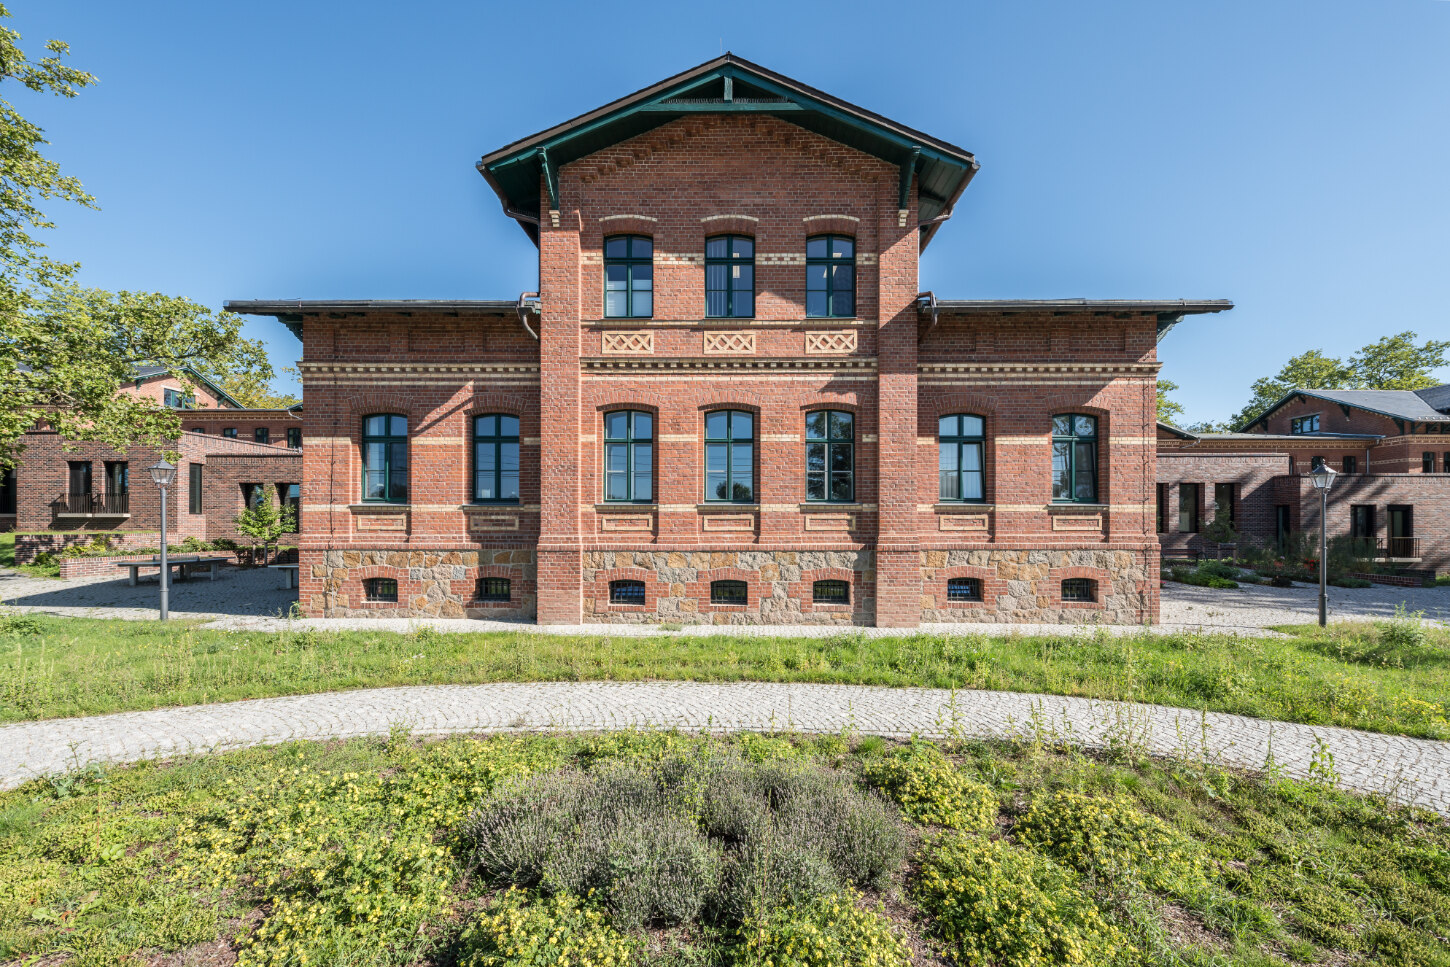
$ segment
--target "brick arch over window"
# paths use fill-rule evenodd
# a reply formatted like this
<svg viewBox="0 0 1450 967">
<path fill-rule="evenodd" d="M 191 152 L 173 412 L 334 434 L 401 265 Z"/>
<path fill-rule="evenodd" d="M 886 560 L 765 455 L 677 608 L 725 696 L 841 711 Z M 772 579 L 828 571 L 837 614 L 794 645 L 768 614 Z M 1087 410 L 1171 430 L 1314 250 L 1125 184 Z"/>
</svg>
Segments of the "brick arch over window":
<svg viewBox="0 0 1450 967">
<path fill-rule="evenodd" d="M 923 568 L 923 594 L 933 598 L 932 608 L 996 609 L 998 598 L 1007 593 L 1007 583 L 997 575 L 995 569 L 976 566 L 955 566 L 951 567 Z M 982 601 L 949 601 L 947 595 L 947 582 L 954 578 L 970 578 L 980 580 L 982 589 Z"/>
<path fill-rule="evenodd" d="M 657 218 L 639 214 L 621 213 L 599 217 L 598 221 L 599 231 L 599 245 L 602 250 L 604 237 L 627 234 L 653 237 L 658 230 L 659 224 Z"/>
<path fill-rule="evenodd" d="M 759 613 L 762 601 L 762 584 L 759 571 L 728 567 L 697 570 L 697 580 L 685 584 L 685 597 L 695 599 L 699 610 L 703 612 L 724 612 Z M 747 585 L 747 606 L 710 604 L 711 585 L 714 581 L 741 581 Z"/>
<path fill-rule="evenodd" d="M 656 571 L 637 567 L 618 567 L 597 570 L 591 586 L 593 597 L 593 612 L 601 614 L 614 612 L 657 613 L 659 598 L 669 596 L 669 584 L 660 580 Z M 609 604 L 611 582 L 621 580 L 641 581 L 645 586 L 645 603 L 641 605 Z"/>
<path fill-rule="evenodd" d="M 861 233 L 862 224 L 858 218 L 842 214 L 820 214 L 802 218 L 804 236 L 832 234 L 856 237 Z M 856 251 L 860 253 L 859 243 Z"/>
<path fill-rule="evenodd" d="M 868 583 L 863 573 L 851 569 L 834 567 L 812 569 L 802 569 L 800 581 L 788 583 L 789 596 L 799 601 L 802 614 L 817 611 L 825 613 L 850 613 L 854 615 L 864 615 L 867 599 L 874 599 L 874 583 Z M 848 605 L 816 604 L 813 600 L 813 586 L 816 581 L 837 580 L 846 582 L 850 587 L 851 600 Z"/>
<path fill-rule="evenodd" d="M 347 402 L 348 412 L 359 425 L 358 433 L 360 434 L 360 419 L 365 416 L 381 414 L 401 415 L 407 418 L 410 436 L 417 432 L 418 406 L 408 399 L 391 392 L 372 391 L 349 397 Z"/>
<path fill-rule="evenodd" d="M 996 417 L 997 402 L 995 398 L 977 392 L 944 390 L 939 392 L 927 390 L 918 393 L 918 411 L 920 427 L 924 435 L 935 435 L 939 417 L 961 413 L 969 413 L 985 418 L 989 423 L 988 432 L 991 432 L 990 422 Z"/>
<path fill-rule="evenodd" d="M 1092 567 L 1076 566 L 1050 568 L 1046 591 L 1050 607 L 1083 610 L 1105 610 L 1107 598 L 1111 590 L 1111 576 L 1106 570 Z M 1096 582 L 1096 600 L 1091 602 L 1063 602 L 1062 597 L 1062 581 L 1072 578 L 1084 578 Z"/>
<path fill-rule="evenodd" d="M 759 219 L 753 216 L 737 214 L 708 215 L 700 219 L 702 233 L 707 236 L 730 234 L 755 237 L 759 229 Z"/>
<path fill-rule="evenodd" d="M 644 411 L 655 417 L 656 427 L 658 427 L 660 412 L 660 405 L 656 403 L 650 403 L 637 399 L 622 399 L 598 404 L 594 407 L 601 417 L 607 413 L 625 410 Z"/>
<path fill-rule="evenodd" d="M 754 414 L 758 419 L 762 411 L 760 404 L 749 403 L 727 399 L 722 401 L 715 401 L 700 404 L 696 408 L 701 417 L 706 413 L 723 410 L 735 410 L 748 412 Z"/>
</svg>

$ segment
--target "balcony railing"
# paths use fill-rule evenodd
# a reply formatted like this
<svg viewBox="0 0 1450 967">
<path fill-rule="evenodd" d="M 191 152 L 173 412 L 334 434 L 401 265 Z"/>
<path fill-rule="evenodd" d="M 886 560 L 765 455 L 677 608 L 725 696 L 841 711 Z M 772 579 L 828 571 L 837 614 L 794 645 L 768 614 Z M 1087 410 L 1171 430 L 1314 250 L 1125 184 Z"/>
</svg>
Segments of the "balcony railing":
<svg viewBox="0 0 1450 967">
<path fill-rule="evenodd" d="M 1362 558 L 1378 560 L 1418 560 L 1421 556 L 1420 538 L 1412 537 L 1382 537 L 1376 538 L 1358 537 L 1353 539 L 1355 553 Z"/>
<path fill-rule="evenodd" d="M 83 492 L 60 495 L 51 505 L 54 516 L 85 517 L 120 517 L 129 516 L 129 493 L 103 493 Z"/>
</svg>

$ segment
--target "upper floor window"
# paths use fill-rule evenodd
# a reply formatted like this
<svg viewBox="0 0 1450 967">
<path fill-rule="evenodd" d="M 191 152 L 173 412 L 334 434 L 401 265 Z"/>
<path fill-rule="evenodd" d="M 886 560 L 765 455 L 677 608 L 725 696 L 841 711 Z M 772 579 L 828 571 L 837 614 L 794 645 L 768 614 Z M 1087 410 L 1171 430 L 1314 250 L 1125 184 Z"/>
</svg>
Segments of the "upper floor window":
<svg viewBox="0 0 1450 967">
<path fill-rule="evenodd" d="M 944 501 L 968 501 L 979 502 L 984 500 L 983 448 L 984 420 L 979 416 L 959 414 L 939 418 L 939 498 Z"/>
<path fill-rule="evenodd" d="M 754 316 L 754 239 L 742 236 L 727 235 L 710 238 L 706 242 L 706 313 L 708 317 L 748 318 Z"/>
<path fill-rule="evenodd" d="M 408 500 L 408 463 L 407 418 L 396 413 L 365 416 L 363 423 L 363 500 L 368 501 L 404 503 Z"/>
<path fill-rule="evenodd" d="M 254 430 L 254 441 L 265 444 L 270 443 L 270 431 L 268 427 L 256 427 Z"/>
<path fill-rule="evenodd" d="M 1098 484 L 1097 461 L 1098 454 L 1097 419 L 1091 416 L 1071 414 L 1053 416 L 1052 437 L 1052 500 L 1056 502 L 1096 503 L 1098 498 Z"/>
<path fill-rule="evenodd" d="M 647 412 L 622 410 L 606 413 L 605 418 L 605 499 L 611 501 L 632 501 L 647 502 L 653 499 L 653 415 Z"/>
<path fill-rule="evenodd" d="M 169 408 L 185 409 L 194 406 L 194 396 L 189 391 L 165 388 L 163 392 L 164 405 Z"/>
<path fill-rule="evenodd" d="M 1311 433 L 1318 432 L 1320 428 L 1320 418 L 1318 414 L 1308 416 L 1296 417 L 1291 420 L 1291 433 L 1296 434 Z"/>
<path fill-rule="evenodd" d="M 811 317 L 853 317 L 855 313 L 855 240 L 846 236 L 826 235 L 807 239 L 807 275 L 806 316 Z"/>
<path fill-rule="evenodd" d="M 1434 473 L 1436 465 L 1436 457 L 1434 452 L 1424 452 L 1422 455 L 1422 472 L 1427 473 Z"/>
<path fill-rule="evenodd" d="M 652 239 L 642 236 L 614 236 L 605 239 L 605 316 L 613 318 L 649 318 L 652 314 Z"/>
<path fill-rule="evenodd" d="M 847 411 L 820 410 L 806 414 L 806 495 L 808 501 L 849 502 L 854 501 L 854 416 Z"/>
<path fill-rule="evenodd" d="M 1349 474 L 1357 473 L 1357 457 L 1352 455 L 1346 455 L 1343 459 L 1342 469 L 1344 473 Z"/>
<path fill-rule="evenodd" d="M 1326 464 L 1326 460 L 1324 456 L 1320 455 L 1315 455 L 1311 457 L 1310 464 L 1311 472 L 1315 471 L 1322 467 Z"/>
<path fill-rule="evenodd" d="M 474 481 L 472 497 L 473 502 L 518 501 L 520 494 L 520 451 L 519 418 L 511 415 L 492 414 L 475 417 L 473 427 L 474 438 L 473 443 Z"/>
<path fill-rule="evenodd" d="M 235 439 L 237 436 L 237 430 L 233 427 L 224 427 L 221 432 L 221 436 L 224 438 L 230 438 Z"/>
<path fill-rule="evenodd" d="M 753 481 L 753 414 L 745 411 L 721 410 L 707 413 L 705 419 L 706 501 L 730 501 L 748 503 L 754 500 Z"/>
<path fill-rule="evenodd" d="M 302 444 L 302 430 L 298 427 L 288 427 L 286 431 L 286 438 L 287 446 L 294 448 L 300 448 Z"/>
<path fill-rule="evenodd" d="M 190 432 L 199 434 L 203 434 L 206 432 L 205 428 L 199 427 L 193 427 Z"/>
</svg>

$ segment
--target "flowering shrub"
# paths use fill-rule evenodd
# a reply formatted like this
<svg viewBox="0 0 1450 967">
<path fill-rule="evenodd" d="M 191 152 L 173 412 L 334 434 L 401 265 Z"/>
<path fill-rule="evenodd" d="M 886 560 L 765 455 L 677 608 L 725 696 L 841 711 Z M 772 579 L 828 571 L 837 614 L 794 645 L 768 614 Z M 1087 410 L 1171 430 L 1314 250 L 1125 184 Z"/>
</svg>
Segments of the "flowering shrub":
<svg viewBox="0 0 1450 967">
<path fill-rule="evenodd" d="M 525 892 L 510 888 L 461 933 L 457 953 L 457 967 L 625 967 L 633 961 L 639 944 L 609 926 L 601 913 L 585 906 L 572 894 L 562 893 L 532 900 Z"/>
<path fill-rule="evenodd" d="M 996 841 L 949 834 L 928 845 L 913 892 L 924 911 L 936 918 L 936 930 L 953 946 L 954 959 L 968 967 L 1007 965 L 1018 967 L 1064 964 L 1089 966 L 1109 963 L 1124 943 L 1121 933 L 1106 922 L 1095 903 L 1079 887 L 1078 875 L 1040 855 Z"/>
<path fill-rule="evenodd" d="M 896 800 L 908 816 L 924 824 L 945 826 L 963 830 L 984 830 L 993 827 L 997 814 L 997 799 L 988 787 L 966 777 L 934 746 L 926 743 L 914 743 L 910 746 L 900 748 L 883 758 L 866 762 L 862 770 L 863 778 Z"/>
<path fill-rule="evenodd" d="M 1180 896 L 1194 893 L 1207 886 L 1201 850 L 1194 842 L 1159 819 L 1122 801 L 1067 792 L 1056 792 L 1035 797 L 1025 816 L 1014 827 L 1014 833 L 1022 843 L 1040 848 L 1065 865 L 1109 882 L 1138 883 L 1156 890 Z"/>
<path fill-rule="evenodd" d="M 778 907 L 760 919 L 742 926 L 739 931 L 738 964 L 742 967 L 908 967 L 911 961 L 909 949 L 880 912 L 861 908 L 853 894 L 831 894 L 803 904 Z"/>
</svg>

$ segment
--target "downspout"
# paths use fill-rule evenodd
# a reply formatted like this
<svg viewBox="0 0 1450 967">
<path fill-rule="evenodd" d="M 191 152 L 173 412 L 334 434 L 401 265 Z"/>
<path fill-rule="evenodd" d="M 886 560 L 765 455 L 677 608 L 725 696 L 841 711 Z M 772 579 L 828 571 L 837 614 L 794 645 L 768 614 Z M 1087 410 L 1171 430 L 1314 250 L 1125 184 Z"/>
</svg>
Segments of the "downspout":
<svg viewBox="0 0 1450 967">
<path fill-rule="evenodd" d="M 527 317 L 530 311 L 530 301 L 539 299 L 539 292 L 521 292 L 516 305 L 516 310 L 522 326 L 532 339 L 538 342 L 540 337 L 528 324 Z"/>
</svg>

